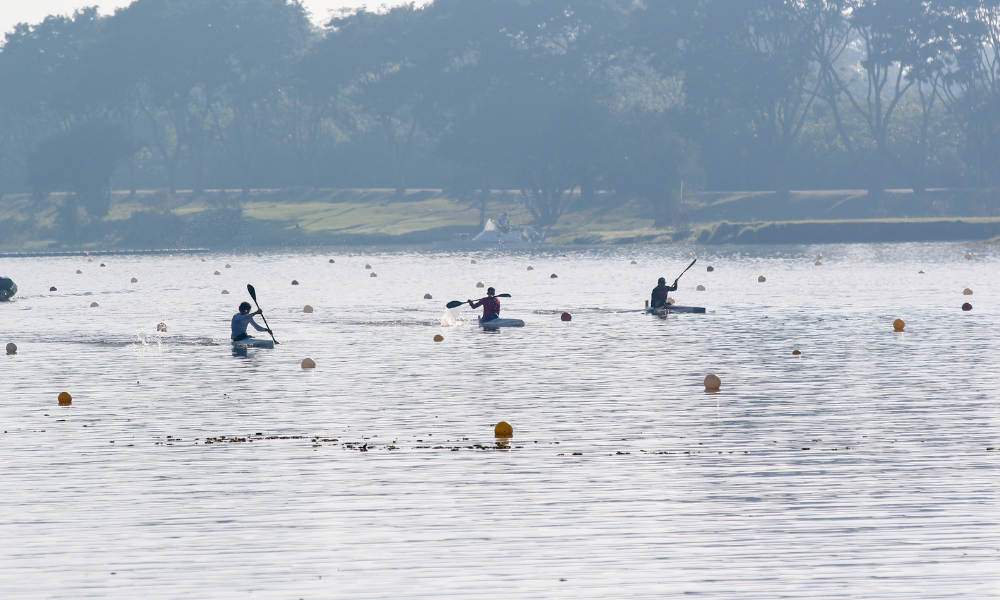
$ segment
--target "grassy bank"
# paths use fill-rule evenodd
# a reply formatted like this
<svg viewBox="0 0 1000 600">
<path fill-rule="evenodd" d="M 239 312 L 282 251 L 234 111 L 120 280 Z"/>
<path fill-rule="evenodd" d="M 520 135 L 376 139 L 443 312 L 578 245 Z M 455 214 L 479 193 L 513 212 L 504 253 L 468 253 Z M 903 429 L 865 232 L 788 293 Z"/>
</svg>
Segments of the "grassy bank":
<svg viewBox="0 0 1000 600">
<path fill-rule="evenodd" d="M 442 194 L 439 190 L 413 190 L 398 198 L 389 190 L 337 190 L 293 189 L 255 191 L 245 198 L 234 192 L 214 192 L 196 197 L 188 193 L 140 192 L 134 196 L 116 192 L 107 218 L 82 222 L 72 233 L 58 223 L 58 206 L 68 196 L 56 194 L 39 203 L 26 194 L 0 198 L 0 249 L 20 251 L 83 249 L 225 248 L 335 244 L 354 245 L 423 244 L 454 239 L 457 234 L 475 235 L 480 229 L 480 208 Z M 797 192 L 782 200 L 768 193 L 707 193 L 690 196 L 681 207 L 683 227 L 656 230 L 647 204 L 602 195 L 589 203 L 578 201 L 546 234 L 550 243 L 560 245 L 663 244 L 685 242 L 728 244 L 937 241 L 984 240 L 1000 236 L 1000 216 L 990 215 L 992 204 L 984 203 L 982 195 L 936 194 L 936 200 L 916 199 L 894 191 L 875 208 L 861 203 L 862 192 Z M 507 211 L 515 225 L 535 225 L 531 214 L 515 195 L 499 195 L 488 204 L 488 218 Z M 870 211 L 892 206 L 891 212 L 924 211 L 918 218 L 868 218 Z M 771 217 L 763 222 L 757 217 L 740 222 L 725 216 L 750 213 Z M 862 218 L 822 219 L 817 216 L 834 213 L 866 215 Z M 973 213 L 926 216 L 927 211 Z M 787 217 L 802 214 L 808 217 L 794 220 Z"/>
</svg>

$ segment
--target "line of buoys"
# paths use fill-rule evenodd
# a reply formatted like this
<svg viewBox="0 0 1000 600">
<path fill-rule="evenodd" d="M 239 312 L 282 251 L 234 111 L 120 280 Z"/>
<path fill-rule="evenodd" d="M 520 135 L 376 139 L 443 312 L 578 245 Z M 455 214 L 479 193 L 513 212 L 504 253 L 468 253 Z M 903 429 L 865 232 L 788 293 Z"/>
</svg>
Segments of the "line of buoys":
<svg viewBox="0 0 1000 600">
<path fill-rule="evenodd" d="M 766 278 L 762 275 L 758 277 L 757 281 L 760 282 L 766 282 Z"/>
<path fill-rule="evenodd" d="M 713 266 L 708 266 L 707 268 L 707 272 L 713 272 L 715 270 Z"/>
<path fill-rule="evenodd" d="M 50 292 L 54 292 L 58 290 L 57 289 L 55 286 L 50 286 L 49 290 Z"/>
<path fill-rule="evenodd" d="M 973 307 L 972 306 L 970 303 L 963 303 L 962 308 L 963 311 L 971 311 Z"/>
<path fill-rule="evenodd" d="M 972 254 L 970 253 L 966 253 L 965 258 L 967 260 L 972 260 Z"/>
<path fill-rule="evenodd" d="M 550 275 L 550 279 L 553 279 L 558 278 L 558 275 L 553 273 L 553 274 Z"/>
<path fill-rule="evenodd" d="M 696 287 L 696 291 L 706 291 L 706 289 L 704 285 L 700 285 L 700 284 Z"/>
<path fill-rule="evenodd" d="M 436 342 L 442 342 L 444 339 L 443 335 L 437 334 L 433 337 L 433 341 Z"/>
<path fill-rule="evenodd" d="M 158 332 L 167 332 L 167 325 L 162 322 L 158 324 L 156 328 Z"/>
<path fill-rule="evenodd" d="M 495 437 L 500 438 L 511 438 L 513 435 L 513 431 L 512 427 L 509 423 L 505 421 L 501 421 L 495 425 L 494 431 Z"/>
<path fill-rule="evenodd" d="M 965 288 L 963 291 L 963 295 L 973 295 L 973 291 L 969 288 Z"/>
<path fill-rule="evenodd" d="M 794 351 L 793 349 L 792 355 L 797 356 L 801 355 L 802 354 L 800 350 L 796 349 Z"/>
<path fill-rule="evenodd" d="M 60 406 L 67 406 L 71 405 L 72 401 L 72 396 L 67 392 L 62 392 L 58 395 L 57 399 Z"/>
<path fill-rule="evenodd" d="M 372 266 L 369 264 L 365 264 L 365 269 L 369 269 L 368 270 L 372 269 Z"/>
<path fill-rule="evenodd" d="M 76 274 L 81 274 L 83 273 L 82 270 L 78 270 L 77 269 Z"/>
<path fill-rule="evenodd" d="M 432 299 L 432 295 L 428 293 L 427 293 L 422 297 L 425 299 Z"/>
<path fill-rule="evenodd" d="M 137 278 L 133 277 L 130 281 L 132 283 L 136 283 L 138 282 Z"/>
<path fill-rule="evenodd" d="M 572 319 L 572 315 L 568 312 L 563 312 L 560 317 L 562 321 L 567 322 L 571 321 Z"/>
<path fill-rule="evenodd" d="M 482 283 L 484 282 L 477 282 L 476 284 L 476 288 L 483 288 L 486 286 Z"/>
<path fill-rule="evenodd" d="M 314 310 L 312 306 L 308 304 L 304 306 L 303 311 L 305 313 L 306 313 L 310 314 L 314 312 Z"/>
<path fill-rule="evenodd" d="M 92 302 L 90 305 L 90 307 L 99 307 L 99 304 L 96 302 Z"/>
<path fill-rule="evenodd" d="M 316 367 L 316 363 L 310 358 L 304 358 L 301 363 L 301 369 L 310 369 Z"/>
<path fill-rule="evenodd" d="M 222 274 L 218 271 L 214 271 L 213 275 L 220 275 Z"/>
<path fill-rule="evenodd" d="M 533 271 L 534 269 L 533 267 L 529 265 L 527 268 L 528 271 Z"/>
<path fill-rule="evenodd" d="M 705 377 L 704 381 L 704 385 L 707 391 L 718 391 L 721 386 L 721 380 L 716 374 L 710 374 Z"/>
<path fill-rule="evenodd" d="M 472 259 L 470 263 L 471 264 L 477 264 L 477 261 L 474 259 Z"/>
<path fill-rule="evenodd" d="M 298 281 L 293 279 L 291 283 L 291 285 L 299 285 L 299 283 Z"/>
<path fill-rule="evenodd" d="M 905 327 L 905 322 L 901 319 L 896 318 L 893 323 L 894 331 L 899 332 L 903 332 Z"/>
<path fill-rule="evenodd" d="M 6 344 L 6 354 L 9 355 L 16 355 L 17 351 L 17 345 L 11 342 Z"/>
<path fill-rule="evenodd" d="M 328 264 L 335 264 L 335 260 L 331 258 L 328 262 L 330 263 Z"/>
</svg>

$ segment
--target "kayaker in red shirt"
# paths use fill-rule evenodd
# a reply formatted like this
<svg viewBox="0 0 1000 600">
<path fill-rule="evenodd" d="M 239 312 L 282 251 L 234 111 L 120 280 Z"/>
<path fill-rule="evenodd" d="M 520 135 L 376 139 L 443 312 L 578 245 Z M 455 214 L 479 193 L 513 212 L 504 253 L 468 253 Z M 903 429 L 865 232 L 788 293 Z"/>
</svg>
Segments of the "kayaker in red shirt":
<svg viewBox="0 0 1000 600">
<path fill-rule="evenodd" d="M 668 304 L 668 293 L 677 290 L 677 284 L 678 280 L 676 280 L 672 286 L 667 286 L 665 278 L 659 278 L 657 287 L 653 289 L 651 296 L 650 308 L 658 308 Z"/>
<path fill-rule="evenodd" d="M 500 306 L 500 302 L 495 296 L 495 289 L 491 287 L 487 289 L 487 296 L 475 302 L 468 300 L 469 305 L 474 309 L 482 306 L 484 310 L 483 314 L 482 321 L 487 321 L 499 318 Z"/>
</svg>

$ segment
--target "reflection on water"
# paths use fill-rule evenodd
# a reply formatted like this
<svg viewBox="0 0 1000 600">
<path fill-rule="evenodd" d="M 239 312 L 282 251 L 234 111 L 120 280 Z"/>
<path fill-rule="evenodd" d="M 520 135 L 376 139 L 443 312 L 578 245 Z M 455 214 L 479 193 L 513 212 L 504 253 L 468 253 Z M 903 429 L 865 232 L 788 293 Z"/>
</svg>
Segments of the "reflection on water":
<svg viewBox="0 0 1000 600">
<path fill-rule="evenodd" d="M 0 306 L 1 342 L 16 341 L 19 355 L 0 357 L 4 386 L 0 448 L 4 492 L 0 501 L 0 585 L 6 597 L 314 598 L 404 597 L 463 598 L 498 591 L 509 598 L 658 598 L 697 594 L 713 598 L 837 597 L 893 598 L 996 597 L 1000 546 L 997 513 L 997 372 L 1000 271 L 994 249 L 937 244 L 710 249 L 628 248 L 470 255 L 392 251 L 344 251 L 101 258 L 108 267 L 94 270 L 83 257 L 7 259 L 3 266 L 21 288 L 17 301 Z M 231 350 L 228 325 L 250 282 L 281 344 L 273 350 Z M 446 299 L 482 296 L 477 280 L 509 292 L 503 316 L 525 319 L 526 327 L 484 335 L 468 307 L 442 313 Z M 655 318 L 638 312 L 659 275 L 673 281 L 691 250 L 701 257 L 673 297 L 717 312 Z M 503 419 L 515 428 L 509 446 L 498 448 L 492 426 Z M 706 395 L 702 381 L 709 372 L 721 376 L 721 392 Z M 56 394 L 71 391 L 72 407 L 57 407 Z M 906 320 L 905 333 L 892 333 L 894 318 Z M 315 359 L 316 369 L 300 369 L 304 357 Z"/>
</svg>

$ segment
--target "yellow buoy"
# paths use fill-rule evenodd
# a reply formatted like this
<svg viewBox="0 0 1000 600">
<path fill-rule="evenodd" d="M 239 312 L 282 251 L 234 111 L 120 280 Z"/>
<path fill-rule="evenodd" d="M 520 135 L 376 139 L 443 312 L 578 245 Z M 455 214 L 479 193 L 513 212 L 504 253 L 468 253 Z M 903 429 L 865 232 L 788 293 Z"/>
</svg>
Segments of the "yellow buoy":
<svg viewBox="0 0 1000 600">
<path fill-rule="evenodd" d="M 157 331 L 160 332 L 167 332 L 167 327 L 165 323 L 162 322 L 157 325 Z"/>
<path fill-rule="evenodd" d="M 136 283 L 138 282 L 137 278 L 133 277 L 130 281 L 132 283 Z"/>
<path fill-rule="evenodd" d="M 762 275 L 758 277 L 757 281 L 760 282 L 765 282 L 766 280 L 766 278 Z"/>
<path fill-rule="evenodd" d="M 531 271 L 535 269 L 531 266 L 528 266 L 527 269 L 529 271 Z"/>
<path fill-rule="evenodd" d="M 229 293 L 228 290 L 224 290 L 226 289 L 222 290 L 221 294 L 226 295 L 230 294 Z"/>
<path fill-rule="evenodd" d="M 793 355 L 797 356 L 802 354 L 801 351 L 797 350 L 793 350 L 792 355 Z"/>
<path fill-rule="evenodd" d="M 82 274 L 82 270 L 78 270 L 77 269 L 76 274 Z"/>
<path fill-rule="evenodd" d="M 92 302 L 90 305 L 90 307 L 99 307 L 99 304 L 96 302 Z"/>
<path fill-rule="evenodd" d="M 11 342 L 6 344 L 6 354 L 11 355 L 15 355 L 17 352 L 17 345 Z"/>
<path fill-rule="evenodd" d="M 495 437 L 500 438 L 511 438 L 513 435 L 513 431 L 512 427 L 509 423 L 505 421 L 500 421 L 495 427 L 494 431 Z"/>
<path fill-rule="evenodd" d="M 477 282 L 476 287 L 479 288 L 483 288 L 486 286 L 481 282 Z"/>
<path fill-rule="evenodd" d="M 428 293 L 426 294 L 425 294 L 423 298 L 426 299 L 432 299 L 432 295 Z"/>
<path fill-rule="evenodd" d="M 310 358 L 304 358 L 301 363 L 301 369 L 310 369 L 316 367 L 316 363 Z"/>
<path fill-rule="evenodd" d="M 705 291 L 706 289 L 704 285 L 699 285 L 696 287 L 696 291 Z"/>
<path fill-rule="evenodd" d="M 963 291 L 963 295 L 973 295 L 973 291 L 969 288 L 965 288 Z"/>
<path fill-rule="evenodd" d="M 711 391 L 719 390 L 721 386 L 721 380 L 716 374 L 710 374 L 705 377 L 704 383 L 706 390 L 713 390 Z"/>
<path fill-rule="evenodd" d="M 377 277 L 377 274 L 374 272 L 373 271 L 370 275 L 370 279 L 371 278 Z"/>
<path fill-rule="evenodd" d="M 58 396 L 58 402 L 60 406 L 66 406 L 71 405 L 72 401 L 72 396 L 67 392 L 61 392 Z"/>
<path fill-rule="evenodd" d="M 436 334 L 433 339 L 436 342 L 440 342 L 444 340 L 444 338 L 442 335 L 438 334 Z"/>
<path fill-rule="evenodd" d="M 477 261 L 474 259 L 472 259 L 470 264 L 477 264 Z"/>
<path fill-rule="evenodd" d="M 228 264 L 225 264 L 225 268 L 232 268 L 230 264 L 226 263 Z"/>
<path fill-rule="evenodd" d="M 218 271 L 214 271 L 213 275 L 220 275 L 222 274 Z"/>
<path fill-rule="evenodd" d="M 310 305 L 305 305 L 303 309 L 303 312 L 306 313 L 313 313 L 314 308 Z"/>
<path fill-rule="evenodd" d="M 895 331 L 900 332 L 904 331 L 905 323 L 902 319 L 898 319 L 894 320 L 893 325 Z"/>
</svg>

